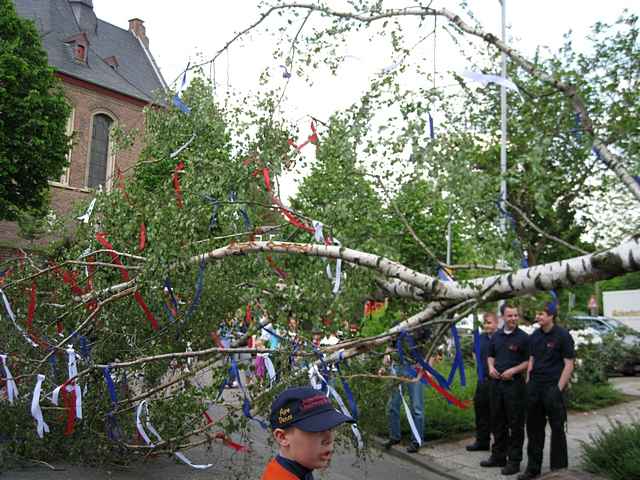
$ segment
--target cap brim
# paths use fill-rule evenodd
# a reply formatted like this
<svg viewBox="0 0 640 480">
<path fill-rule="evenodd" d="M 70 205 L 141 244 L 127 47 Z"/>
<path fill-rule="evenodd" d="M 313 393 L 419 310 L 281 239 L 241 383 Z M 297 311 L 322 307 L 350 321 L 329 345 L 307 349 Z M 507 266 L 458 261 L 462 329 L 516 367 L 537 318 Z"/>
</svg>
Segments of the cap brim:
<svg viewBox="0 0 640 480">
<path fill-rule="evenodd" d="M 326 431 L 334 428 L 343 423 L 355 423 L 354 419 L 341 413 L 341 412 L 332 409 L 332 410 L 320 412 L 318 414 L 310 416 L 292 424 L 291 426 L 299 428 L 301 430 L 312 433 Z"/>
</svg>

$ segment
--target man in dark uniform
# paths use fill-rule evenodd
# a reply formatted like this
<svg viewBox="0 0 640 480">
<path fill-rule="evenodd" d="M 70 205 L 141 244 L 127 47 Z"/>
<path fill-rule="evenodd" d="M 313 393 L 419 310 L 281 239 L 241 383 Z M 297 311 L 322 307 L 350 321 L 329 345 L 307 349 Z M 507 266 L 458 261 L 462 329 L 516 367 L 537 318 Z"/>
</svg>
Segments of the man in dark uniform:
<svg viewBox="0 0 640 480">
<path fill-rule="evenodd" d="M 542 311 L 537 313 L 536 319 L 540 327 L 530 337 L 530 358 L 528 370 L 529 378 L 528 387 L 527 428 L 528 444 L 527 448 L 528 464 L 526 471 L 517 478 L 521 480 L 530 480 L 540 475 L 545 437 L 545 427 L 548 419 L 551 429 L 550 462 L 551 471 L 568 468 L 568 455 L 565 428 L 567 416 L 563 393 L 573 373 L 575 354 L 574 341 L 567 330 L 555 324 L 557 313 L 556 303 L 547 303 Z"/>
<path fill-rule="evenodd" d="M 526 408 L 526 389 L 524 376 L 529 362 L 528 334 L 518 328 L 519 312 L 516 307 L 504 303 L 501 309 L 504 325 L 491 339 L 488 360 L 490 383 L 491 422 L 494 438 L 494 443 L 490 458 L 481 462 L 482 467 L 503 467 L 501 471 L 502 475 L 512 475 L 520 471 L 524 438 L 524 427 Z"/>
<path fill-rule="evenodd" d="M 476 439 L 474 443 L 466 447 L 466 451 L 488 451 L 490 447 L 491 424 L 490 419 L 490 380 L 488 374 L 488 365 L 487 361 L 490 341 L 498 326 L 498 320 L 496 314 L 492 312 L 485 312 L 483 316 L 483 328 L 484 332 L 480 337 L 480 357 L 475 360 L 482 365 L 482 378 L 478 378 L 474 398 L 475 421 L 476 427 Z"/>
</svg>

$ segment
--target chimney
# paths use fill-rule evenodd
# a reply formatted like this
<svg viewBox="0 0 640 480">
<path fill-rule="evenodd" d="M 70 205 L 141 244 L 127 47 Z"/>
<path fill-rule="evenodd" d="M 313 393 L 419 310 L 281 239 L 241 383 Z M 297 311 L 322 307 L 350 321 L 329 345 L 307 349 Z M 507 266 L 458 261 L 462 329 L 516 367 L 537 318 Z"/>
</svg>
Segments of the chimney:
<svg viewBox="0 0 640 480">
<path fill-rule="evenodd" d="M 149 40 L 146 35 L 146 30 L 144 26 L 144 21 L 138 18 L 134 18 L 129 20 L 129 31 L 133 33 L 136 37 L 142 41 L 147 49 L 149 48 Z"/>
</svg>

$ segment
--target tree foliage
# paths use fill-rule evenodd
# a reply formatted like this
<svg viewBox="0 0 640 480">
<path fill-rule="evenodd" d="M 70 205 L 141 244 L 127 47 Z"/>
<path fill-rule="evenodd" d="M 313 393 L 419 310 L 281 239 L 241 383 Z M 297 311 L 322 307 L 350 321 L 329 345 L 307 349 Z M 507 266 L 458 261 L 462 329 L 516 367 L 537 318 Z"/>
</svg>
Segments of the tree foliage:
<svg viewBox="0 0 640 480">
<path fill-rule="evenodd" d="M 66 122 L 70 111 L 52 68 L 48 66 L 47 54 L 42 47 L 38 32 L 32 21 L 17 16 L 12 0 L 1 0 L 0 5 L 0 218 L 13 220 L 21 209 L 28 209 L 44 212 L 48 204 L 48 180 L 60 178 L 67 164 L 67 156 L 70 140 L 66 133 Z"/>
</svg>

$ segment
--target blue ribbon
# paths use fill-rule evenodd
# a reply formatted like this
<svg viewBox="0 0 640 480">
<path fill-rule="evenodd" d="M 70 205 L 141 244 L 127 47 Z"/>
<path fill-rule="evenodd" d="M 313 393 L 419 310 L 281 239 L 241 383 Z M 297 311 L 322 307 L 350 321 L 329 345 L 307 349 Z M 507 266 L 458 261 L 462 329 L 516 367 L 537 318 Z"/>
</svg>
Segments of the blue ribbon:
<svg viewBox="0 0 640 480">
<path fill-rule="evenodd" d="M 212 205 L 212 211 L 211 215 L 208 229 L 210 233 L 217 225 L 218 219 L 217 215 L 220 204 L 216 199 L 208 195 L 203 195 L 203 198 Z"/>
<path fill-rule="evenodd" d="M 204 276 L 206 265 L 204 254 L 201 259 L 197 278 L 196 283 L 196 288 L 194 296 L 192 302 L 189 307 L 185 316 L 185 320 L 189 319 L 198 307 L 200 303 L 202 293 L 204 284 Z"/>
<path fill-rule="evenodd" d="M 244 414 L 247 419 L 256 421 L 263 429 L 268 430 L 268 425 L 264 421 L 259 419 L 255 417 L 251 414 L 251 405 L 250 401 L 243 384 L 242 383 L 237 363 L 232 357 L 231 362 L 230 372 L 232 378 L 235 378 L 244 396 L 243 405 L 242 409 Z"/>
<path fill-rule="evenodd" d="M 358 421 L 359 413 L 356 401 L 352 391 L 348 383 L 344 378 L 341 371 L 340 364 L 342 360 L 343 353 L 340 351 L 339 361 L 335 363 L 338 373 L 343 389 L 348 401 L 352 418 L 357 422 Z"/>
<path fill-rule="evenodd" d="M 52 346 L 48 349 L 48 353 L 51 353 L 48 359 L 48 361 L 51 367 L 53 375 L 53 378 L 57 378 L 58 374 L 57 361 L 55 350 Z"/>
<path fill-rule="evenodd" d="M 481 339 L 480 326 L 478 326 L 473 330 L 474 346 L 474 352 L 476 360 L 476 366 L 478 381 L 478 383 L 483 383 L 485 379 L 484 367 L 484 363 L 482 359 L 481 350 Z"/>
<path fill-rule="evenodd" d="M 245 227 L 248 231 L 252 229 L 252 225 L 247 212 L 244 208 L 240 207 L 239 206 L 239 211 L 242 217 Z M 233 191 L 232 190 L 229 194 L 229 201 L 233 202 L 237 202 L 237 192 Z"/>
<path fill-rule="evenodd" d="M 574 116 L 574 120 L 575 126 L 572 130 L 572 132 L 578 142 L 582 141 L 582 133 L 581 116 L 579 112 L 575 112 Z"/>
<path fill-rule="evenodd" d="M 460 383 L 462 387 L 466 386 L 466 374 L 464 366 L 464 361 L 461 348 L 459 335 L 455 324 L 451 324 L 451 334 L 454 341 L 455 351 L 455 355 L 454 360 L 447 382 L 450 386 L 452 384 L 456 371 L 459 371 L 460 377 Z"/>
<path fill-rule="evenodd" d="M 409 345 L 409 353 L 414 360 L 426 371 L 434 377 L 440 386 L 448 390 L 450 386 L 445 378 L 436 370 L 432 367 L 418 354 L 417 347 L 415 340 L 408 332 L 402 331 L 398 337 L 396 343 L 396 345 L 401 364 L 408 372 L 414 376 L 417 376 L 417 371 L 405 360 L 404 351 L 403 340 L 406 340 Z M 427 381 L 421 378 L 420 380 L 424 385 L 429 385 Z"/>
<path fill-rule="evenodd" d="M 186 114 L 191 114 L 191 109 L 184 103 L 180 97 L 180 94 L 184 88 L 186 84 L 186 78 L 190 63 L 188 63 L 182 78 L 182 80 L 179 92 L 176 93 L 173 98 L 173 104 L 181 111 Z"/>
<path fill-rule="evenodd" d="M 86 361 L 90 360 L 91 354 L 91 346 L 86 336 L 82 335 L 79 338 L 79 347 L 81 354 L 85 360 Z"/>
<path fill-rule="evenodd" d="M 428 112 L 429 128 L 430 138 L 433 139 L 435 138 L 434 127 L 434 122 L 430 112 Z"/>
<path fill-rule="evenodd" d="M 117 395 L 115 386 L 111 376 L 109 367 L 104 367 L 102 370 L 109 393 L 112 405 L 111 409 L 107 414 L 106 423 L 108 436 L 113 441 L 117 441 L 123 435 L 115 417 L 114 412 L 117 406 Z"/>
</svg>

